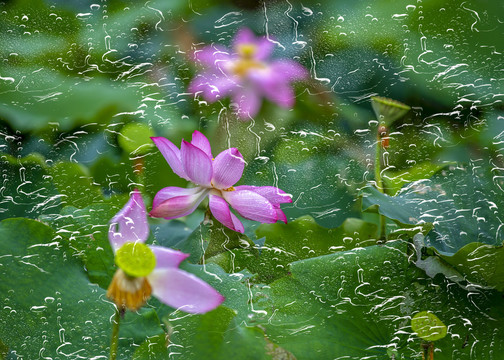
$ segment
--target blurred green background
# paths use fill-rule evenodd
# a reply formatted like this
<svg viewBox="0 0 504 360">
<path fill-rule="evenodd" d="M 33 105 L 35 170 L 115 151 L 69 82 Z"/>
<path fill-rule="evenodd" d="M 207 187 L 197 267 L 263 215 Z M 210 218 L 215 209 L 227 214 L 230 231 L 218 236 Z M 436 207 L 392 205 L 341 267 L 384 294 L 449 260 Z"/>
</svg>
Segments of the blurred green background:
<svg viewBox="0 0 504 360">
<path fill-rule="evenodd" d="M 224 306 L 200 318 L 177 318 L 155 300 L 136 317 L 130 313 L 122 334 L 123 356 L 144 359 L 152 344 L 174 329 L 173 342 L 185 345 L 187 358 L 198 358 L 217 337 L 224 344 L 242 344 L 235 350 L 242 354 L 259 354 L 267 347 L 270 358 L 307 359 L 314 355 L 305 342 L 317 340 L 314 348 L 328 358 L 337 354 L 384 356 L 391 343 L 418 355 L 418 344 L 409 340 L 407 318 L 417 306 L 437 305 L 454 335 L 440 344 L 444 351 L 435 358 L 485 359 L 503 349 L 501 320 L 502 274 L 504 147 L 503 64 L 504 4 L 497 0 L 404 1 L 400 0 L 286 1 L 153 0 L 149 1 L 12 0 L 0 2 L 0 219 L 28 217 L 7 221 L 0 230 L 0 246 L 7 256 L 0 263 L 0 274 L 13 283 L 4 284 L 6 299 L 0 323 L 0 360 L 10 340 L 25 349 L 31 340 L 37 357 L 53 353 L 61 341 L 58 304 L 65 304 L 64 322 L 79 341 L 96 332 L 93 345 L 76 343 L 74 350 L 84 346 L 88 354 L 104 354 L 109 334 L 101 316 L 111 310 L 103 295 L 113 270 L 113 257 L 106 238 L 106 224 L 136 187 L 142 191 L 149 210 L 154 193 L 166 186 L 187 186 L 187 182 L 174 174 L 148 137 L 165 136 L 178 146 L 182 138 L 189 139 L 193 130 L 200 130 L 210 139 L 214 155 L 230 146 L 237 147 L 248 162 L 240 184 L 278 187 L 293 195 L 293 203 L 282 206 L 292 224 L 264 226 L 245 221 L 247 240 L 264 247 L 259 258 L 249 249 L 213 254 L 210 267 L 215 277 L 196 265 L 185 266 L 210 282 L 230 299 Z M 296 106 L 287 110 L 265 101 L 259 114 L 250 122 L 239 121 L 230 110 L 229 98 L 210 105 L 187 91 L 188 83 L 202 69 L 191 60 L 194 51 L 215 43 L 229 46 L 237 30 L 245 26 L 277 43 L 273 57 L 295 59 L 309 70 L 311 79 L 296 84 Z M 390 145 L 384 155 L 382 177 L 389 197 L 373 189 L 377 123 L 370 101 L 374 95 L 391 98 L 411 106 L 412 110 L 389 126 Z M 151 241 L 193 252 L 197 263 L 202 255 L 195 240 L 209 235 L 199 225 L 204 216 L 205 203 L 192 216 L 169 222 L 151 219 Z M 447 262 L 424 271 L 427 263 L 415 262 L 415 249 L 410 245 L 379 246 L 375 236 L 380 212 L 387 217 L 387 232 L 411 242 L 412 227 L 420 223 L 426 236 L 422 256 Z M 464 280 L 477 282 L 484 290 L 467 293 L 465 288 L 447 280 L 447 268 L 462 272 Z M 46 274 L 20 265 L 9 255 L 39 259 L 52 259 Z M 23 302 L 28 292 L 50 310 L 33 313 L 30 307 L 14 315 L 9 307 Z M 366 295 L 356 292 L 364 268 L 373 286 Z M 237 247 L 243 239 L 219 229 L 219 236 Z M 232 348 L 223 345 L 213 358 L 234 356 Z M 397 308 L 380 305 L 387 299 L 405 299 Z M 47 330 L 49 334 L 26 335 L 27 329 Z M 249 309 L 253 296 L 265 310 Z M 201 346 L 192 348 L 191 335 L 200 336 Z M 69 278 L 55 275 L 63 263 Z M 36 244 L 57 244 L 57 248 L 37 249 Z M 272 318 L 256 320 L 262 310 Z M 312 320 L 321 327 L 303 329 Z M 70 291 L 76 282 L 81 285 L 75 294 Z M 44 300 L 47 292 L 58 301 Z M 391 278 L 381 277 L 382 266 Z M 363 246 L 363 253 L 349 251 Z M 95 299 L 82 305 L 79 299 Z M 79 311 L 89 317 L 72 316 Z"/>
<path fill-rule="evenodd" d="M 126 192 L 139 182 L 151 196 L 163 186 L 184 184 L 171 173 L 150 143 L 149 134 L 165 136 L 177 144 L 197 128 L 209 135 L 216 153 L 229 145 L 239 147 L 249 163 L 243 183 L 276 184 L 293 194 L 295 202 L 287 211 L 291 219 L 309 213 L 325 226 L 337 226 L 349 215 L 356 215 L 355 190 L 371 180 L 375 131 L 369 97 L 377 95 L 394 98 L 414 108 L 406 117 L 392 125 L 388 161 L 391 177 L 420 164 L 480 161 L 491 167 L 497 183 L 501 183 L 500 133 L 504 130 L 502 119 L 501 3 L 493 1 L 337 1 L 333 2 L 247 1 L 131 1 L 19 1 L 1 2 L 0 47 L 2 59 L 0 85 L 1 152 L 4 178 L 0 212 L 6 216 L 50 212 L 69 199 L 56 197 L 66 190 L 49 180 L 56 166 L 90 183 L 106 196 Z M 187 92 L 187 83 L 199 69 L 191 60 L 193 51 L 209 44 L 228 44 L 240 27 L 250 27 L 259 35 L 266 35 L 277 42 L 275 57 L 295 59 L 311 71 L 311 81 L 297 84 L 296 108 L 287 111 L 267 102 L 253 123 L 238 123 L 230 113 L 228 99 L 208 105 Z M 147 169 L 142 180 L 135 171 L 134 162 L 141 159 Z"/>
</svg>

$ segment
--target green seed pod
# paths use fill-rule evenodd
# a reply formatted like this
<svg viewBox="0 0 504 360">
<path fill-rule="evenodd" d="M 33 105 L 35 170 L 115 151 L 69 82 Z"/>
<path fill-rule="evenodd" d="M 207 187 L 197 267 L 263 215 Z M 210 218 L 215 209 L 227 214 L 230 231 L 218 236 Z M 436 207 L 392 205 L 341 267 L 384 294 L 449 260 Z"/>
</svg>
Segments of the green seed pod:
<svg viewBox="0 0 504 360">
<path fill-rule="evenodd" d="M 437 316 L 430 312 L 426 311 L 423 311 L 418 313 L 412 318 L 411 322 L 411 326 L 413 330 L 418 336 L 424 340 L 429 341 L 435 341 L 441 339 L 446 336 L 447 332 L 447 327 Z"/>
</svg>

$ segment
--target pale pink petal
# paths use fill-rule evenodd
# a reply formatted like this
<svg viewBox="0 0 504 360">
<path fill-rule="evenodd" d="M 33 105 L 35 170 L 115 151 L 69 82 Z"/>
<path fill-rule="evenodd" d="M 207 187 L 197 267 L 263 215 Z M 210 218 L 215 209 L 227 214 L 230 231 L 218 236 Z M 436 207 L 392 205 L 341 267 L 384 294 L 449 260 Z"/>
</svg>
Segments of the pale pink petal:
<svg viewBox="0 0 504 360">
<path fill-rule="evenodd" d="M 295 96 L 287 77 L 280 73 L 276 73 L 269 69 L 266 70 L 250 72 L 249 77 L 255 85 L 256 91 L 261 93 L 271 101 L 283 107 L 289 108 L 293 106 L 295 101 Z"/>
<path fill-rule="evenodd" d="M 264 197 L 274 205 L 284 203 L 292 203 L 292 195 L 286 193 L 282 190 L 276 187 L 270 186 L 257 186 L 241 185 L 234 188 L 237 190 L 249 190 L 255 192 Z"/>
<path fill-rule="evenodd" d="M 204 73 L 196 76 L 191 82 L 189 86 L 188 91 L 195 94 L 201 93 L 204 99 L 209 102 L 212 103 L 223 97 L 227 95 L 237 86 L 233 79 L 228 77 L 224 74 L 208 73 Z"/>
<path fill-rule="evenodd" d="M 149 246 L 155 255 L 156 259 L 156 269 L 165 268 L 177 268 L 183 260 L 184 260 L 191 255 L 168 248 L 160 246 Z"/>
<path fill-rule="evenodd" d="M 141 195 L 139 191 L 135 189 L 124 207 L 111 219 L 108 236 L 111 245 L 114 252 L 127 242 L 145 242 L 149 234 L 149 228 L 147 219 L 145 206 Z"/>
<path fill-rule="evenodd" d="M 196 184 L 210 187 L 210 185 L 213 173 L 212 166 L 212 159 L 202 150 L 183 139 L 181 147 L 181 160 L 183 168 L 189 179 Z"/>
<path fill-rule="evenodd" d="M 206 153 L 208 157 L 212 158 L 211 147 L 209 140 L 200 132 L 196 130 L 196 131 L 193 132 L 191 144 L 195 146 Z"/>
<path fill-rule="evenodd" d="M 222 61 L 226 61 L 230 60 L 231 56 L 229 55 L 228 51 L 225 47 L 217 46 L 207 46 L 202 49 L 194 52 L 194 56 L 195 60 L 199 62 L 203 65 L 209 67 L 215 67 L 218 63 Z"/>
<path fill-rule="evenodd" d="M 277 216 L 277 220 L 282 222 L 287 223 L 287 218 L 283 211 L 280 208 L 280 204 L 285 203 L 292 203 L 291 195 L 286 193 L 282 190 L 278 188 L 271 186 L 263 186 L 259 187 L 255 186 L 242 185 L 235 187 L 235 191 L 247 190 L 252 191 L 264 197 L 272 204 L 276 211 Z"/>
<path fill-rule="evenodd" d="M 189 313 L 201 314 L 212 310 L 219 306 L 225 299 L 222 295 L 217 292 L 213 287 L 194 275 L 176 268 L 164 268 L 160 269 L 155 269 L 147 278 L 152 287 L 152 294 L 164 303 L 176 309 Z"/>
<path fill-rule="evenodd" d="M 275 46 L 274 42 L 264 37 L 256 40 L 257 51 L 254 57 L 255 57 L 256 60 L 266 60 L 271 55 L 273 51 Z"/>
<path fill-rule="evenodd" d="M 255 46 L 256 41 L 256 37 L 254 33 L 248 28 L 243 28 L 239 29 L 235 36 L 233 40 L 233 46 L 236 51 L 240 45 L 247 44 L 254 44 Z"/>
<path fill-rule="evenodd" d="M 209 195 L 209 207 L 214 217 L 221 223 L 232 230 L 237 232 L 244 233 L 244 229 L 243 225 L 239 219 L 232 213 L 230 211 L 228 203 L 222 198 L 216 195 Z"/>
<path fill-rule="evenodd" d="M 261 106 L 262 101 L 260 91 L 249 84 L 247 87 L 238 88 L 235 92 L 233 97 L 233 101 L 238 107 L 238 115 L 243 119 L 248 119 L 255 116 L 258 112 Z"/>
<path fill-rule="evenodd" d="M 163 137 L 151 137 L 151 139 L 155 144 L 170 166 L 174 173 L 184 179 L 189 180 L 189 179 L 183 169 L 180 156 L 180 151 L 172 142 L 167 139 Z"/>
<path fill-rule="evenodd" d="M 282 222 L 287 223 L 287 218 L 285 214 L 279 207 L 279 205 L 276 205 L 275 208 L 276 208 L 277 216 L 277 220 Z"/>
<path fill-rule="evenodd" d="M 235 191 L 223 191 L 223 197 L 240 215 L 248 219 L 265 223 L 273 223 L 277 221 L 277 213 L 275 207 L 264 197 L 252 191 L 247 190 Z"/>
<path fill-rule="evenodd" d="M 270 68 L 272 73 L 280 75 L 284 77 L 290 82 L 294 81 L 307 79 L 309 77 L 309 73 L 307 69 L 297 62 L 290 60 L 279 60 L 271 63 Z"/>
<path fill-rule="evenodd" d="M 222 189 L 226 189 L 234 185 L 241 177 L 243 173 L 245 162 L 240 152 L 235 148 L 230 148 L 220 153 L 213 162 L 213 173 L 212 184 L 215 188 Z"/>
<path fill-rule="evenodd" d="M 200 187 L 189 189 L 185 189 L 174 187 L 168 187 L 160 190 L 155 196 L 153 202 L 153 208 L 149 215 L 153 217 L 162 217 L 166 219 L 173 219 L 188 215 L 194 211 L 207 195 L 210 189 L 200 188 Z"/>
<path fill-rule="evenodd" d="M 153 200 L 153 208 L 157 207 L 163 202 L 169 199 L 176 197 L 187 196 L 191 196 L 196 194 L 202 191 L 201 187 L 190 188 L 170 187 L 166 187 L 157 192 Z"/>
<path fill-rule="evenodd" d="M 295 103 L 295 95 L 293 90 L 290 86 L 286 85 L 277 84 L 276 86 L 273 86 L 268 89 L 269 91 L 264 92 L 266 98 L 280 106 L 286 108 L 292 108 Z"/>
</svg>

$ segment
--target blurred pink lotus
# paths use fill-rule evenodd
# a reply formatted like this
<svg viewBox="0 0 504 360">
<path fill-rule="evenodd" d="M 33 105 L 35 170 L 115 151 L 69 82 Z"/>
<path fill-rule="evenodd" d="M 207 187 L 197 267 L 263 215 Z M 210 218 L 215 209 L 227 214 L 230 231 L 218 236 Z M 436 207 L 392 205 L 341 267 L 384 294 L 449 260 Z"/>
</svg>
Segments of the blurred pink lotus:
<svg viewBox="0 0 504 360">
<path fill-rule="evenodd" d="M 274 43 L 263 37 L 256 37 L 250 29 L 242 28 L 237 33 L 233 42 L 233 52 L 229 52 L 226 48 L 217 46 L 208 46 L 195 53 L 195 59 L 207 68 L 203 73 L 197 75 L 189 85 L 189 91 L 196 94 L 200 93 L 206 101 L 212 103 L 225 96 L 230 96 L 232 100 L 238 107 L 238 115 L 243 119 L 255 116 L 260 109 L 263 97 L 285 108 L 290 108 L 294 105 L 295 97 L 291 82 L 308 78 L 308 71 L 298 63 L 287 59 L 268 61 L 274 47 Z"/>
</svg>

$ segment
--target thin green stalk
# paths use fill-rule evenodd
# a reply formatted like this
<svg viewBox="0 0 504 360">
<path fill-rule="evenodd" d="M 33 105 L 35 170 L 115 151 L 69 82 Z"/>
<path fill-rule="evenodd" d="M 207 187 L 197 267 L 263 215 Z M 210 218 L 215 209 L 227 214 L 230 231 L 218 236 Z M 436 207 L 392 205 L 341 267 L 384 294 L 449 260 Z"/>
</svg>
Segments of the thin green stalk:
<svg viewBox="0 0 504 360">
<path fill-rule="evenodd" d="M 115 316 L 113 322 L 112 329 L 112 333 L 110 349 L 110 355 L 109 359 L 112 360 L 116 360 L 117 355 L 118 343 L 119 331 L 120 319 L 121 317 L 119 309 L 116 308 Z"/>
<path fill-rule="evenodd" d="M 384 215 L 380 214 L 380 236 L 379 238 L 386 241 L 386 218 Z"/>
<path fill-rule="evenodd" d="M 380 135 L 378 134 L 377 138 L 376 151 L 375 164 L 374 168 L 375 172 L 375 178 L 376 186 L 379 191 L 383 193 L 383 185 L 381 177 L 381 144 Z"/>
<path fill-rule="evenodd" d="M 204 217 L 203 221 L 201 222 L 199 226 L 200 231 L 201 235 L 205 230 L 203 230 L 203 227 L 210 226 L 214 225 L 212 224 L 213 219 L 212 214 L 209 207 L 207 207 Z M 201 238 L 202 255 L 198 263 L 200 265 L 205 265 L 205 259 L 206 249 L 208 246 L 208 244 L 206 248 L 204 245 L 203 238 Z M 210 240 L 210 243 L 212 243 L 212 240 Z"/>
<path fill-rule="evenodd" d="M 422 343 L 422 351 L 423 349 L 422 355 L 422 359 L 425 360 L 434 360 L 434 343 L 432 342 Z"/>
<path fill-rule="evenodd" d="M 375 180 L 377 189 L 381 192 L 384 193 L 383 183 L 381 177 L 381 140 L 380 135 L 378 130 L 377 136 L 376 153 L 374 171 L 375 169 Z M 379 238 L 386 241 L 386 220 L 385 216 L 380 214 L 380 233 Z"/>
</svg>

